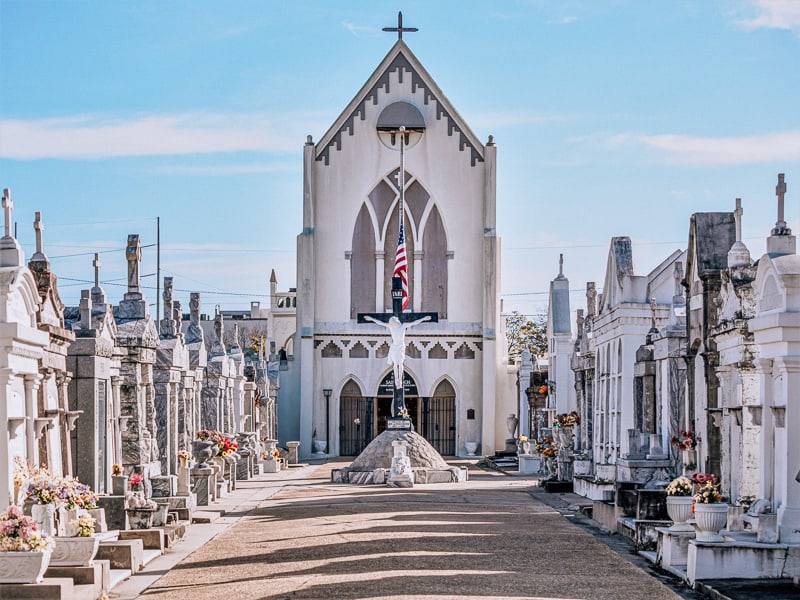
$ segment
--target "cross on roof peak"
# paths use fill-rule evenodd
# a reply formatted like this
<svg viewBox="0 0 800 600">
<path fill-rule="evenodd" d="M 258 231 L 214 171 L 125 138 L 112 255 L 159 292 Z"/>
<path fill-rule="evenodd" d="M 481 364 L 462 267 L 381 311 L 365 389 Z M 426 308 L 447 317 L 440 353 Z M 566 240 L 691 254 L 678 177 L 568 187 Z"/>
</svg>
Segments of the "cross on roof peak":
<svg viewBox="0 0 800 600">
<path fill-rule="evenodd" d="M 36 242 L 36 253 L 40 254 L 43 253 L 43 233 L 44 227 L 42 219 L 42 215 L 40 211 L 36 211 L 35 214 L 34 226 Z"/>
<path fill-rule="evenodd" d="M 95 252 L 93 262 L 95 283 L 95 287 L 99 287 L 100 283 L 100 268 L 102 264 L 100 260 L 100 254 Z"/>
<path fill-rule="evenodd" d="M 13 207 L 13 201 L 11 197 L 10 189 L 5 188 L 3 192 L 2 204 L 5 220 L 5 237 L 11 237 L 11 218 Z"/>
<path fill-rule="evenodd" d="M 398 22 L 397 27 L 386 27 L 382 28 L 383 31 L 388 32 L 398 32 L 398 40 L 402 40 L 403 32 L 417 32 L 419 28 L 407 28 L 403 27 L 403 23 L 402 10 L 398 14 Z"/>
</svg>

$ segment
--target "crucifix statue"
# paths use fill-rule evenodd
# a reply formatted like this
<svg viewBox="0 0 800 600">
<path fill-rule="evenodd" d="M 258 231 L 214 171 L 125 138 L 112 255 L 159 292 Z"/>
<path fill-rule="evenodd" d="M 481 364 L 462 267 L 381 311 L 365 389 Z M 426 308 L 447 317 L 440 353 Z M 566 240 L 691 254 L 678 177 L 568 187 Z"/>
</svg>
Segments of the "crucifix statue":
<svg viewBox="0 0 800 600">
<path fill-rule="evenodd" d="M 406 330 L 426 321 L 438 322 L 438 313 L 433 312 L 427 313 L 402 312 L 403 295 L 402 282 L 400 277 L 392 277 L 392 299 L 393 309 L 392 313 L 358 313 L 358 323 L 372 322 L 387 328 L 393 338 L 387 358 L 387 362 L 392 365 L 394 380 L 394 394 L 392 408 L 392 416 L 396 418 L 406 412 L 403 378 L 403 369 L 406 348 L 405 339 Z"/>
</svg>

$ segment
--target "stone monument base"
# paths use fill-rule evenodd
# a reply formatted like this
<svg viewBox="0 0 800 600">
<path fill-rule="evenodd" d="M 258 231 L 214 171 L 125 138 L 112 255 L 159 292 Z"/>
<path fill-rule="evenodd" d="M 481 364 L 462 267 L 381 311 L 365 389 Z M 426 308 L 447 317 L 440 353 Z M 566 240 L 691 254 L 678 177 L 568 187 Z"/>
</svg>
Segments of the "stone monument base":
<svg viewBox="0 0 800 600">
<path fill-rule="evenodd" d="M 331 475 L 331 483 L 358 484 L 386 484 L 388 475 L 391 470 L 394 453 L 392 442 L 405 441 L 408 445 L 408 456 L 416 484 L 435 483 L 455 483 L 467 481 L 467 469 L 448 465 L 437 451 L 420 435 L 412 431 L 394 430 L 387 429 L 375 438 L 349 466 L 341 469 L 333 469 Z"/>
</svg>

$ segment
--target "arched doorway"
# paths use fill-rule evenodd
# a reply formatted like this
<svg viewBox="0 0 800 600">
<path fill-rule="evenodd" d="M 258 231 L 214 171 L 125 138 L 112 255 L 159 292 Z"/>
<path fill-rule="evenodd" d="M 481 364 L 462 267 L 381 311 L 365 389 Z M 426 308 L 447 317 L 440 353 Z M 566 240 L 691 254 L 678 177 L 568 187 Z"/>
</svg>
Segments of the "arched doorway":
<svg viewBox="0 0 800 600">
<path fill-rule="evenodd" d="M 450 381 L 445 379 L 438 384 L 432 397 L 423 399 L 423 425 L 422 434 L 442 456 L 455 456 L 456 443 L 455 408 L 455 391 Z"/>
<path fill-rule="evenodd" d="M 364 397 L 360 388 L 354 380 L 350 379 L 345 383 L 340 394 L 339 454 L 343 456 L 357 456 L 372 438 L 372 398 Z"/>
<path fill-rule="evenodd" d="M 376 397 L 376 406 L 374 422 L 376 436 L 386 429 L 387 419 L 391 416 L 391 412 L 394 390 L 394 376 L 393 371 L 389 371 L 380 383 Z M 420 405 L 417 385 L 414 379 L 406 372 L 404 372 L 403 380 L 406 406 L 413 424 L 415 431 L 419 431 L 420 416 Z"/>
</svg>

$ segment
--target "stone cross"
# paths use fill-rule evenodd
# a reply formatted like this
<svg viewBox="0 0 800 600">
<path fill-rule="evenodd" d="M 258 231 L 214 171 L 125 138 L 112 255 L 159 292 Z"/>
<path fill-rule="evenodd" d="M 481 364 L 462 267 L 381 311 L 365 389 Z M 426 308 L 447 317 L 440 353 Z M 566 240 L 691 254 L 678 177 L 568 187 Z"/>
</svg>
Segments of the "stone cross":
<svg viewBox="0 0 800 600">
<path fill-rule="evenodd" d="M 139 236 L 138 234 L 129 234 L 126 250 L 126 257 L 128 264 L 128 292 L 139 292 L 140 284 L 140 262 L 142 258 L 142 253 Z"/>
<path fill-rule="evenodd" d="M 772 236 L 791 236 L 791 230 L 785 221 L 784 210 L 784 198 L 787 188 L 783 173 L 778 173 L 778 183 L 776 187 L 776 195 L 778 198 L 778 213 L 775 227 L 771 232 Z"/>
<path fill-rule="evenodd" d="M 778 183 L 776 186 L 776 195 L 778 198 L 778 226 L 785 226 L 784 213 L 784 198 L 787 187 L 784 178 L 786 174 L 780 173 L 778 175 Z"/>
<path fill-rule="evenodd" d="M 43 234 L 44 226 L 42 220 L 40 211 L 36 211 L 35 214 L 34 226 L 36 242 L 36 254 L 43 254 Z"/>
<path fill-rule="evenodd" d="M 743 212 L 741 198 L 736 198 L 736 207 L 734 211 L 734 215 L 736 231 L 736 242 L 742 242 L 742 218 Z"/>
<path fill-rule="evenodd" d="M 559 254 L 559 273 L 558 278 L 562 278 L 564 277 L 563 273 L 563 269 L 564 261 L 563 254 Z"/>
<path fill-rule="evenodd" d="M 398 39 L 402 41 L 402 36 L 403 32 L 417 32 L 419 28 L 409 28 L 403 27 L 403 21 L 402 12 L 398 12 L 398 23 L 397 27 L 384 27 L 382 30 L 386 32 L 398 32 Z"/>
<path fill-rule="evenodd" d="M 94 253 L 94 259 L 92 264 L 94 268 L 94 287 L 99 288 L 100 282 L 100 268 L 102 265 L 100 258 L 99 253 Z"/>
<path fill-rule="evenodd" d="M 13 202 L 11 196 L 10 189 L 6 188 L 3 193 L 2 205 L 4 213 L 5 223 L 5 232 L 4 237 L 12 237 L 11 232 L 11 225 L 13 206 Z"/>
</svg>

